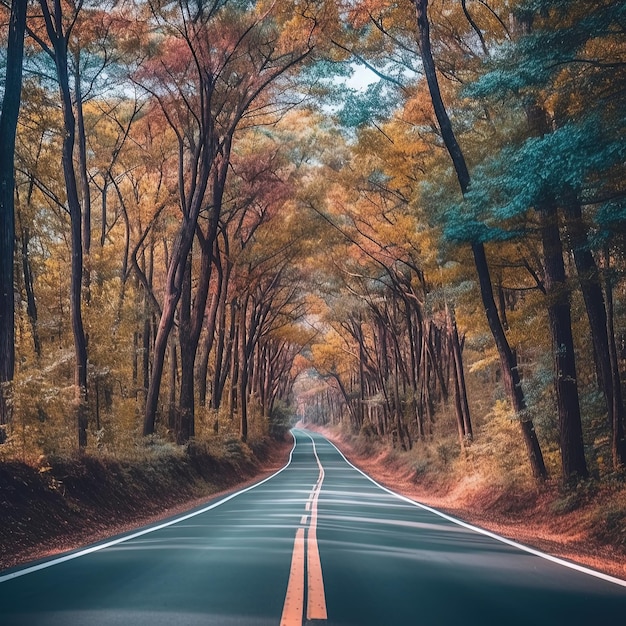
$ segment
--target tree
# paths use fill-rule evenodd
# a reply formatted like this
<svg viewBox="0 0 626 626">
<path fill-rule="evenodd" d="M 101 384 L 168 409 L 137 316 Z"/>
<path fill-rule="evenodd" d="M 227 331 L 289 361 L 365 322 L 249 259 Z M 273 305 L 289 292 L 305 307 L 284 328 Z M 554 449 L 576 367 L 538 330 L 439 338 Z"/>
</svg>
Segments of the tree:
<svg viewBox="0 0 626 626">
<path fill-rule="evenodd" d="M 606 72 L 624 66 L 619 62 L 620 16 L 623 10 L 602 2 L 591 11 L 581 4 L 545 1 L 535 8 L 518 11 L 518 40 L 469 91 L 473 96 L 506 99 L 510 106 L 514 100 L 522 105 L 512 109 L 523 112 L 526 134 L 523 139 L 501 150 L 501 154 L 486 160 L 491 179 L 482 192 L 491 204 L 492 215 L 522 215 L 532 206 L 538 215 L 543 248 L 543 270 L 549 320 L 553 335 L 556 392 L 561 432 L 563 472 L 566 479 L 587 475 L 584 450 L 570 309 L 571 290 L 563 262 L 563 244 L 560 231 L 563 220 L 569 236 L 565 240 L 574 259 L 588 320 L 599 386 L 603 393 L 612 430 L 612 455 L 615 468 L 624 462 L 623 407 L 614 360 L 610 355 L 614 351 L 598 268 L 583 219 L 583 205 L 592 207 L 597 196 L 606 194 L 607 173 L 618 167 L 620 150 L 613 138 L 616 128 L 622 127 L 624 121 L 614 106 L 621 100 L 619 82 L 608 78 Z M 595 95 L 585 107 L 581 107 L 580 97 L 582 93 Z M 498 177 L 497 192 L 494 185 L 494 177 Z"/>
<path fill-rule="evenodd" d="M 60 0 L 53 0 L 52 5 L 46 0 L 40 0 L 48 43 L 31 30 L 31 34 L 50 57 L 54 61 L 63 117 L 65 135 L 63 139 L 62 164 L 68 209 L 70 214 L 72 251 L 70 303 L 75 355 L 74 385 L 75 389 L 75 411 L 77 418 L 78 446 L 83 449 L 87 444 L 87 411 L 88 369 L 87 344 L 83 321 L 82 304 L 83 252 L 82 227 L 82 210 L 79 195 L 74 156 L 76 141 L 76 124 L 70 87 L 68 46 L 81 6 L 77 5 L 67 16 Z"/>
<path fill-rule="evenodd" d="M 149 69 L 154 71 L 158 82 L 148 85 L 145 70 L 138 78 L 155 99 L 176 135 L 179 146 L 179 193 L 183 221 L 170 256 L 162 313 L 154 343 L 154 362 L 146 405 L 143 434 L 154 433 L 158 398 L 167 342 L 181 296 L 186 294 L 181 306 L 182 369 L 179 440 L 183 441 L 193 434 L 194 404 L 193 383 L 195 359 L 205 310 L 214 248 L 235 134 L 247 116 L 261 118 L 271 112 L 263 101 L 263 96 L 270 86 L 311 52 L 318 26 L 316 16 L 308 13 L 312 8 L 297 9 L 290 17 L 276 7 L 251 12 L 217 2 L 208 6 L 182 5 L 176 16 L 154 14 L 163 25 L 176 20 L 178 33 L 166 39 L 162 56 L 153 59 Z M 201 278 L 191 311 L 190 276 L 187 265 L 191 263 L 194 239 L 198 234 L 201 254 Z M 206 230 L 198 230 L 198 218 L 209 204 Z M 283 29 L 283 20 L 288 21 L 297 34 L 295 40 Z M 206 44 L 215 39 L 222 44 L 215 48 Z"/>
<path fill-rule="evenodd" d="M 0 443 L 4 442 L 6 436 L 5 427 L 11 417 L 10 400 L 10 385 L 14 376 L 15 364 L 14 315 L 14 274 L 13 270 L 15 241 L 14 195 L 15 191 L 14 157 L 17 125 L 21 98 L 23 54 L 26 19 L 27 0 L 14 0 L 11 5 L 7 49 L 6 70 L 2 108 L 0 115 L 0 204 L 0 356 L 0 435 Z"/>
<path fill-rule="evenodd" d="M 471 246 L 479 281 L 481 295 L 487 318 L 500 358 L 503 380 L 514 411 L 521 416 L 526 408 L 526 402 L 523 394 L 516 355 L 509 345 L 495 302 L 490 272 L 484 245 L 481 241 L 473 241 Z M 441 96 L 430 40 L 430 24 L 428 16 L 428 0 L 415 0 L 418 30 L 418 41 L 426 78 L 434 110 L 442 135 L 443 140 L 454 166 L 462 193 L 466 194 L 470 185 L 470 176 L 464 155 L 458 142 Z M 523 437 L 533 474 L 538 479 L 546 479 L 547 473 L 540 447 L 532 421 L 522 418 L 520 422 Z"/>
</svg>

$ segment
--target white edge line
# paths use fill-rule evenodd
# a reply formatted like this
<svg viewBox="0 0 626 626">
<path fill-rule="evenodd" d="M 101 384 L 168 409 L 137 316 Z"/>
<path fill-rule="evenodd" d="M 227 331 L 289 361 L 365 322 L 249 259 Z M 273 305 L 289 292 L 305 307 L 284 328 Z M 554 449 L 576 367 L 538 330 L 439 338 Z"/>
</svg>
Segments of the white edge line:
<svg viewBox="0 0 626 626">
<path fill-rule="evenodd" d="M 523 551 L 555 563 L 626 588 L 626 580 L 615 577 L 560 558 L 540 551 L 534 548 L 521 544 L 492 532 L 460 520 L 410 498 L 397 493 L 379 483 L 349 461 L 346 457 L 333 442 L 324 437 L 337 451 L 346 462 L 366 478 L 381 489 L 390 494 L 412 505 L 430 512 L 438 516 L 470 530 L 489 537 Z"/>
<path fill-rule="evenodd" d="M 287 464 L 268 477 L 250 486 L 235 492 L 210 505 L 198 510 L 159 524 L 101 544 L 96 545 L 56 558 L 0 576 L 0 584 L 19 577 L 54 566 L 130 540 L 173 525 L 209 511 L 218 507 L 234 498 L 255 488 L 270 480 L 288 468 L 291 463 L 296 445 L 296 437 L 293 436 L 294 441 Z"/>
</svg>

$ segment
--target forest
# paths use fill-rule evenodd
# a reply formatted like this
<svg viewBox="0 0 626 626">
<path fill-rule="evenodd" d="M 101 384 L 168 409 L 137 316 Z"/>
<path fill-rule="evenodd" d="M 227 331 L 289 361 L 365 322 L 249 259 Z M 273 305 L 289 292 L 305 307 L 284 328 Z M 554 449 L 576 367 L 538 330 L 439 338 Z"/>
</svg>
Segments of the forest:
<svg viewBox="0 0 626 626">
<path fill-rule="evenodd" d="M 626 4 L 607 0 L 362 0 L 6 0 L 1 4 L 0 237 L 0 459 L 44 466 L 53 458 L 81 455 L 132 458 L 139 450 L 242 445 L 272 435 L 280 437 L 297 420 L 341 430 L 411 455 L 416 472 L 479 471 L 488 463 L 494 480 L 573 487 L 591 479 L 624 489 L 626 454 L 624 387 L 626 380 Z"/>
</svg>

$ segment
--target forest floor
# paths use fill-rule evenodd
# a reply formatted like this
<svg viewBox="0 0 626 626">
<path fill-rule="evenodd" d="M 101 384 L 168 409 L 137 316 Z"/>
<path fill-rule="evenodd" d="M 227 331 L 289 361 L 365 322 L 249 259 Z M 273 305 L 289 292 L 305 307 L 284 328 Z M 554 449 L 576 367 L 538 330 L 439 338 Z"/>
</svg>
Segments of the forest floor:
<svg viewBox="0 0 626 626">
<path fill-rule="evenodd" d="M 306 425 L 330 438 L 353 464 L 383 485 L 405 496 L 459 519 L 525 545 L 566 560 L 581 564 L 595 570 L 626 580 L 626 520 L 623 514 L 626 495 L 622 485 L 615 489 L 578 491 L 565 493 L 558 484 L 551 482 L 539 488 L 532 487 L 514 491 L 495 488 L 477 475 L 468 474 L 461 479 L 434 475 L 418 478 L 408 458 L 385 447 L 363 448 L 357 439 L 348 436 L 337 430 Z"/>
<path fill-rule="evenodd" d="M 249 485 L 273 473 L 285 464 L 292 446 L 292 441 L 279 442 L 264 440 L 250 449 L 233 441 L 227 454 L 217 455 L 205 450 L 188 449 L 184 452 L 167 451 L 131 461 L 88 455 L 71 459 L 51 461 L 41 468 L 14 461 L 0 463 L 0 571 L 9 568 L 101 541 L 146 525 L 170 518 L 197 507 L 231 490 Z"/>
</svg>

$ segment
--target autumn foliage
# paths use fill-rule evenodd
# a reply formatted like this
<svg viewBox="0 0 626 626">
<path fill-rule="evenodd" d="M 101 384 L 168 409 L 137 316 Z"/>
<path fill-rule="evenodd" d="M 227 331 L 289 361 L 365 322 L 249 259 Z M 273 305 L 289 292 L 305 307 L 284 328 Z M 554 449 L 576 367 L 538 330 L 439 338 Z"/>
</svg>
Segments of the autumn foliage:
<svg viewBox="0 0 626 626">
<path fill-rule="evenodd" d="M 6 251 L 15 297 L 1 321 L 14 334 L 14 367 L 2 370 L 2 456 L 35 459 L 77 450 L 121 454 L 164 439 L 187 446 L 196 441 L 248 440 L 287 429 L 290 414 L 315 423 L 339 425 L 378 443 L 463 463 L 488 440 L 507 442 L 497 450 L 527 481 L 557 476 L 572 484 L 590 477 L 623 476 L 626 450 L 623 390 L 626 323 L 624 291 L 625 15 L 620 3 L 462 1 L 344 2 L 334 1 L 73 2 L 42 0 L 28 5 L 16 152 L 6 171 L 14 172 L 13 250 Z M 369 76 L 369 85 L 350 88 L 345 78 L 356 70 Z"/>
</svg>

